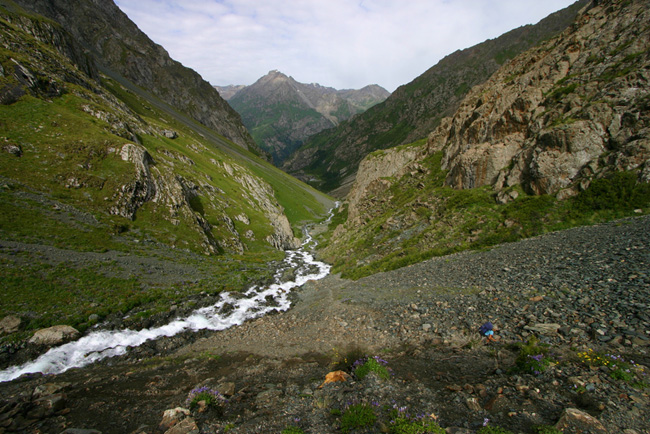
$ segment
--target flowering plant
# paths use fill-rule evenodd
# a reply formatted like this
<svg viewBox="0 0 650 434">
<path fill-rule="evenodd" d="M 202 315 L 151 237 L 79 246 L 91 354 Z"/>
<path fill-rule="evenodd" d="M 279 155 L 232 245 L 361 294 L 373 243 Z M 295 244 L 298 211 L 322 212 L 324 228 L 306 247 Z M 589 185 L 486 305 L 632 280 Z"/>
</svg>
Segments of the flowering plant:
<svg viewBox="0 0 650 434">
<path fill-rule="evenodd" d="M 390 433 L 395 434 L 444 434 L 446 431 L 438 425 L 434 418 L 436 417 L 433 414 L 428 416 L 423 413 L 412 416 L 408 411 L 407 407 L 401 407 L 395 404 L 389 414 L 390 419 L 388 429 Z"/>
<path fill-rule="evenodd" d="M 591 348 L 587 351 L 578 353 L 578 358 L 584 363 L 591 366 L 604 366 L 610 369 L 609 374 L 612 378 L 631 383 L 636 381 L 639 385 L 645 385 L 645 379 L 646 375 L 644 367 L 636 363 L 632 360 L 626 360 L 623 356 L 606 353 L 600 353 L 594 352 Z"/>
<path fill-rule="evenodd" d="M 204 401 L 208 407 L 218 408 L 222 406 L 227 402 L 224 396 L 219 392 L 206 386 L 195 388 L 189 392 L 188 397 L 186 401 L 186 405 L 192 410 L 197 406 L 199 402 Z"/>
<path fill-rule="evenodd" d="M 388 362 L 382 359 L 378 356 L 374 356 L 372 357 L 366 357 L 356 360 L 352 367 L 354 373 L 357 378 L 361 380 L 371 372 L 375 372 L 380 378 L 385 379 L 390 378 L 391 370 L 388 366 Z"/>
<path fill-rule="evenodd" d="M 539 344 L 536 337 L 532 336 L 528 341 L 528 342 L 520 347 L 520 351 L 515 362 L 519 371 L 526 373 L 531 373 L 535 375 L 539 375 L 545 371 L 549 366 L 555 362 L 553 357 L 548 350 L 548 345 Z"/>
</svg>

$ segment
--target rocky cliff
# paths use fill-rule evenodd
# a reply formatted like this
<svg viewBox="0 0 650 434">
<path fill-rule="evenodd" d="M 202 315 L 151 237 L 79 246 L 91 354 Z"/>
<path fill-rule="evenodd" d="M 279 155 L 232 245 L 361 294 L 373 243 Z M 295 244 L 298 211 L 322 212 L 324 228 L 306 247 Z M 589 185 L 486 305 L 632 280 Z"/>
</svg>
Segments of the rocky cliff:
<svg viewBox="0 0 650 434">
<path fill-rule="evenodd" d="M 646 24 L 650 16 L 647 2 L 610 2 L 587 9 L 564 34 L 516 58 L 492 76 L 486 83 L 471 90 L 453 117 L 432 134 L 429 144 L 431 153 L 443 149 L 442 169 L 449 171 L 445 183 L 454 188 L 472 188 L 490 184 L 498 191 L 521 184 L 528 194 L 552 194 L 564 199 L 588 188 L 591 180 L 602 177 L 610 171 L 639 171 L 639 182 L 650 182 L 650 117 L 648 111 L 650 99 L 650 30 Z"/>
<path fill-rule="evenodd" d="M 284 167 L 289 173 L 302 175 L 307 174 L 320 180 L 319 185 L 327 192 L 343 185 L 348 187 L 335 195 L 342 197 L 346 194 L 357 170 L 357 166 L 364 156 L 375 150 L 390 148 L 424 138 L 438 125 L 443 117 L 452 115 L 463 98 L 472 87 L 485 81 L 505 62 L 523 51 L 564 30 L 573 20 L 581 5 L 586 4 L 586 0 L 582 0 L 568 8 L 555 13 L 536 24 L 515 29 L 497 38 L 451 54 L 408 84 L 399 87 L 386 101 L 373 107 L 361 115 L 342 123 L 336 128 L 324 131 L 312 137 L 285 163 Z"/>
<path fill-rule="evenodd" d="M 218 92 L 197 73 L 170 58 L 164 48 L 152 42 L 112 1 L 96 0 L 76 1 L 73 7 L 65 0 L 17 0 L 16 3 L 26 9 L 49 18 L 63 26 L 77 43 L 85 50 L 103 72 L 112 76 L 121 76 L 152 93 L 157 97 L 244 148 L 258 153 L 257 146 L 241 123 L 239 115 L 219 96 Z"/>
<path fill-rule="evenodd" d="M 459 249 L 477 247 L 536 234 L 563 224 L 589 223 L 617 212 L 643 212 L 650 203 L 650 119 L 648 112 L 650 97 L 650 47 L 649 2 L 639 0 L 596 2 L 583 8 L 573 24 L 558 36 L 525 52 L 508 62 L 484 83 L 471 89 L 454 115 L 443 119 L 427 140 L 387 151 L 377 151 L 362 161 L 356 181 L 347 199 L 348 222 L 338 228 L 327 251 L 334 256 L 354 256 L 369 273 L 375 264 L 390 268 Z"/>
<path fill-rule="evenodd" d="M 389 94 L 386 90 L 376 85 L 367 86 L 359 90 L 338 90 L 316 84 L 304 84 L 278 71 L 271 71 L 250 86 L 246 86 L 232 93 L 232 89 L 224 88 L 225 94 L 232 94 L 228 100 L 234 109 L 241 114 L 242 120 L 259 146 L 271 154 L 276 165 L 281 165 L 288 155 L 301 145 L 309 137 L 325 129 L 330 128 L 351 117 L 386 99 Z"/>
</svg>

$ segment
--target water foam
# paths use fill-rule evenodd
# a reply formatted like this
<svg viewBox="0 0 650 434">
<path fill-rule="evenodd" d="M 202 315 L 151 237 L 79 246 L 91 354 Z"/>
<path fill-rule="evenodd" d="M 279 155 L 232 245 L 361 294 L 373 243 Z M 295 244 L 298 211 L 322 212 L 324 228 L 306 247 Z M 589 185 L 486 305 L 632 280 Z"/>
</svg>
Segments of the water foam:
<svg viewBox="0 0 650 434">
<path fill-rule="evenodd" d="M 266 287 L 256 286 L 249 289 L 240 297 L 234 297 L 231 293 L 225 292 L 220 294 L 220 299 L 216 304 L 196 310 L 187 318 L 175 320 L 163 326 L 135 331 L 128 329 L 116 331 L 102 330 L 92 332 L 78 340 L 53 348 L 33 361 L 18 366 L 14 366 L 0 372 L 0 382 L 10 381 L 28 373 L 58 374 L 72 368 L 82 367 L 108 357 L 112 357 L 125 354 L 129 347 L 136 347 L 148 341 L 163 337 L 169 337 L 188 330 L 196 331 L 205 329 L 218 331 L 241 324 L 247 320 L 262 316 L 273 311 L 287 311 L 291 304 L 288 295 L 291 290 L 302 285 L 308 281 L 323 279 L 330 271 L 330 266 L 315 259 L 305 248 L 313 241 L 308 234 L 306 239 L 300 249 L 286 252 L 286 256 L 275 276 L 276 282 Z M 280 282 L 280 275 L 289 268 L 295 268 L 295 279 L 290 281 Z M 232 308 L 223 313 L 222 308 L 227 304 Z"/>
</svg>

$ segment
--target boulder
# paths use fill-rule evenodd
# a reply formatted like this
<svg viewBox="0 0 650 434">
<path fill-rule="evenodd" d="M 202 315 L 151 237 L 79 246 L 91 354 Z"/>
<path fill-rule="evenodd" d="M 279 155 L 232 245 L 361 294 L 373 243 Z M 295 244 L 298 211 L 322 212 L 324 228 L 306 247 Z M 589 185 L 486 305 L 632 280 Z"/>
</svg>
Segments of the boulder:
<svg viewBox="0 0 650 434">
<path fill-rule="evenodd" d="M 163 130 L 162 133 L 163 136 L 170 139 L 175 139 L 178 137 L 178 133 L 176 131 L 170 130 Z"/>
<path fill-rule="evenodd" d="M 538 323 L 531 326 L 525 326 L 524 329 L 547 335 L 552 335 L 557 333 L 561 327 L 561 324 L 551 323 Z"/>
<path fill-rule="evenodd" d="M 608 434 L 607 429 L 602 424 L 602 423 L 592 416 L 575 408 L 566 408 L 560 418 L 560 419 L 554 427 L 566 434 L 590 433 L 591 434 Z"/>
<path fill-rule="evenodd" d="M 18 317 L 13 315 L 9 315 L 0 320 L 0 335 L 9 334 L 14 333 L 18 331 L 22 320 Z"/>
<path fill-rule="evenodd" d="M 21 157 L 23 153 L 22 148 L 18 145 L 12 144 L 8 144 L 2 147 L 3 150 L 17 157 Z"/>
<path fill-rule="evenodd" d="M 196 423 L 193 418 L 187 417 L 189 418 L 184 419 L 180 422 L 165 432 L 165 434 L 197 434 L 200 432 L 198 427 Z"/>
<path fill-rule="evenodd" d="M 179 407 L 175 407 L 177 408 L 169 409 L 164 411 L 162 420 L 159 425 L 160 431 L 167 431 L 178 423 L 186 418 L 190 416 L 190 411 L 187 409 Z"/>
<path fill-rule="evenodd" d="M 58 325 L 49 328 L 37 330 L 31 339 L 30 337 L 29 343 L 41 345 L 53 346 L 76 339 L 80 335 L 79 331 L 72 327 L 67 325 Z"/>
</svg>

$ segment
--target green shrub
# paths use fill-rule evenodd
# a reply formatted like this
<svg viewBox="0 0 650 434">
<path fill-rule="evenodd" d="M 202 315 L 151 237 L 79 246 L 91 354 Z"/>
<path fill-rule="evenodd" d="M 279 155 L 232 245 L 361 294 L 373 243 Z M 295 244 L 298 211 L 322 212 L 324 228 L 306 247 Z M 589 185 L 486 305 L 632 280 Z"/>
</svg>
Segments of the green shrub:
<svg viewBox="0 0 650 434">
<path fill-rule="evenodd" d="M 355 376 L 361 380 L 367 376 L 370 372 L 374 372 L 382 379 L 390 379 L 390 372 L 386 361 L 382 359 L 377 356 L 358 359 L 353 365 L 354 372 Z"/>
<path fill-rule="evenodd" d="M 548 367 L 553 362 L 553 358 L 550 356 L 547 345 L 540 345 L 536 337 L 535 336 L 531 336 L 526 344 L 522 345 L 515 361 L 517 370 L 523 373 L 538 375 L 545 371 Z"/>
<path fill-rule="evenodd" d="M 637 183 L 637 175 L 633 172 L 615 172 L 604 178 L 598 179 L 593 181 L 588 189 L 576 196 L 574 200 L 575 207 L 580 211 L 601 210 L 629 211 L 639 208 L 647 207 L 650 203 L 650 184 L 644 183 Z"/>
<path fill-rule="evenodd" d="M 389 433 L 396 434 L 445 434 L 446 431 L 438 425 L 435 421 L 430 418 L 424 417 L 412 417 L 405 413 L 402 408 L 391 410 L 389 428 Z"/>
<path fill-rule="evenodd" d="M 363 428 L 373 426 L 377 418 L 371 406 L 370 405 L 361 403 L 362 404 L 355 404 L 348 406 L 341 418 L 341 430 L 343 433 L 347 433 L 352 430 L 359 428 Z"/>
</svg>

